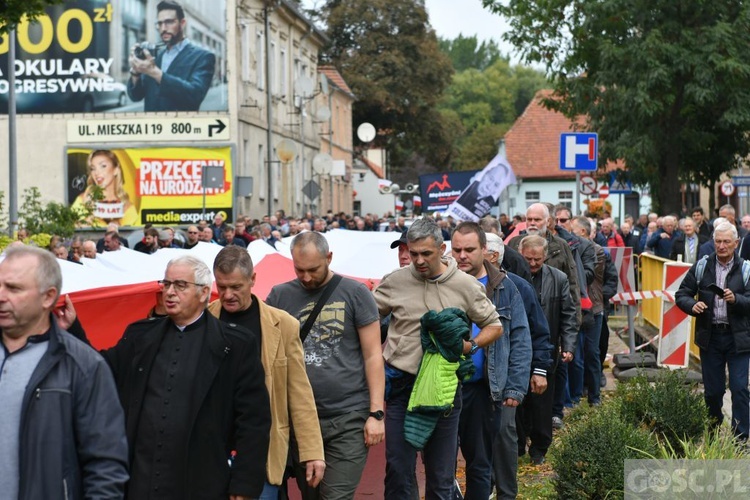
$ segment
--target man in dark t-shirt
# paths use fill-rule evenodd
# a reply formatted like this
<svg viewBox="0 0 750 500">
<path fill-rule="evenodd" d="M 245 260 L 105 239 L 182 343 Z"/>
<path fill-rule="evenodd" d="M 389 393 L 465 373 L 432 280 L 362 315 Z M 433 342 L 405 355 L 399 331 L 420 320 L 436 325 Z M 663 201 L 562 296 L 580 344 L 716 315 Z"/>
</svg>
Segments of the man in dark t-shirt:
<svg viewBox="0 0 750 500">
<path fill-rule="evenodd" d="M 381 443 L 384 437 L 384 368 L 380 340 L 379 315 L 373 296 L 365 285 L 344 277 L 327 298 L 303 343 L 307 372 L 313 391 L 323 436 L 327 470 L 319 489 L 322 498 L 329 498 L 334 490 L 343 498 L 353 498 L 364 468 L 369 447 Z M 325 236 L 315 231 L 299 234 L 292 242 L 291 249 L 297 279 L 274 287 L 267 298 L 268 305 L 285 310 L 304 324 L 335 275 L 329 268 L 332 257 Z M 304 498 L 312 498 L 317 495 L 302 481 L 297 480 Z M 296 458 L 293 453 L 298 478 L 305 477 L 296 465 Z"/>
</svg>

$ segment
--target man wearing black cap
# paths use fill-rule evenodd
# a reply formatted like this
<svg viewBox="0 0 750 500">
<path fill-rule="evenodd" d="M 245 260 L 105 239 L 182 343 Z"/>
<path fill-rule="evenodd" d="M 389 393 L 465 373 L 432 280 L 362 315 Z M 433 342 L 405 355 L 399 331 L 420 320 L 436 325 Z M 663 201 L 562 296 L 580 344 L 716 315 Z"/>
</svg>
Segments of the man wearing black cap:
<svg viewBox="0 0 750 500">
<path fill-rule="evenodd" d="M 411 261 L 407 244 L 406 233 L 405 229 L 401 234 L 399 239 L 391 243 L 390 247 L 393 249 L 398 248 L 399 267 L 404 267 L 409 265 Z"/>
</svg>

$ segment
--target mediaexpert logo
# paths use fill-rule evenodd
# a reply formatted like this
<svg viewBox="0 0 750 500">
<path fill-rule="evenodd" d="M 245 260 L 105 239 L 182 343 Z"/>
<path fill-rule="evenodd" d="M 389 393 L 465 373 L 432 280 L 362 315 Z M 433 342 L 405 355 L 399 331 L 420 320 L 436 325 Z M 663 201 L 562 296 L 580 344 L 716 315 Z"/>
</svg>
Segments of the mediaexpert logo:
<svg viewBox="0 0 750 500">
<path fill-rule="evenodd" d="M 750 460 L 625 460 L 624 477 L 624 500 L 645 499 L 747 499 L 750 493 Z"/>
</svg>

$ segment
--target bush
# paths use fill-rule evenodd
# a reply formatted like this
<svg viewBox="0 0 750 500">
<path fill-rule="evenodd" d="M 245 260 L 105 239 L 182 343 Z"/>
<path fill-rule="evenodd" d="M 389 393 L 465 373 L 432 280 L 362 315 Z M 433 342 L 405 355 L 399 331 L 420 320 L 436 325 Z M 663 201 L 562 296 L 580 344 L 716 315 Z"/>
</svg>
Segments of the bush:
<svg viewBox="0 0 750 500">
<path fill-rule="evenodd" d="M 589 499 L 622 498 L 624 486 L 623 480 L 624 460 L 648 458 L 657 452 L 657 442 L 646 429 L 638 427 L 622 419 L 619 406 L 608 402 L 598 407 L 577 410 L 568 421 L 564 430 L 560 432 L 558 441 L 550 452 L 550 460 L 556 472 L 555 487 L 559 498 L 570 499 Z"/>
<path fill-rule="evenodd" d="M 657 458 L 664 459 L 685 459 L 708 460 L 741 459 L 746 459 L 750 458 L 746 445 L 735 437 L 729 426 L 721 426 L 712 430 L 707 428 L 699 439 L 687 440 L 682 440 L 680 450 L 671 447 L 668 442 L 660 444 Z"/>
<path fill-rule="evenodd" d="M 650 431 L 654 431 L 659 439 L 666 442 L 666 446 L 675 450 L 677 454 L 681 453 L 685 442 L 690 442 L 702 436 L 709 422 L 708 412 L 702 394 L 697 391 L 695 386 L 686 385 L 681 374 L 664 370 L 664 374 L 652 384 L 647 381 L 645 377 L 638 377 L 626 383 L 619 384 L 615 396 L 615 401 L 620 407 L 620 412 L 624 421 L 643 426 Z"/>
</svg>

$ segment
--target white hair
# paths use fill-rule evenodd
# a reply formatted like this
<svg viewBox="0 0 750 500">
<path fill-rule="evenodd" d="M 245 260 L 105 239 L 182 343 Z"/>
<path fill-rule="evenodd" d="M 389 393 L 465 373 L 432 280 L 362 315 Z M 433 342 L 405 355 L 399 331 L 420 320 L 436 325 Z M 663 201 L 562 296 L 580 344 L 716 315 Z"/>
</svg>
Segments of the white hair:
<svg viewBox="0 0 750 500">
<path fill-rule="evenodd" d="M 726 218 L 722 217 L 717 217 L 712 223 L 714 230 L 719 226 L 719 224 L 726 222 L 728 222 L 728 220 Z"/>
<path fill-rule="evenodd" d="M 502 264 L 504 256 L 504 243 L 501 237 L 497 234 L 488 232 L 485 236 L 486 236 L 486 245 L 487 251 L 492 252 L 498 252 L 498 265 Z"/>
<path fill-rule="evenodd" d="M 738 240 L 738 233 L 737 229 L 735 225 L 727 221 L 726 221 L 715 227 L 714 232 L 714 241 L 716 238 L 716 234 L 721 232 L 722 233 L 730 233 L 733 240 Z"/>
</svg>

